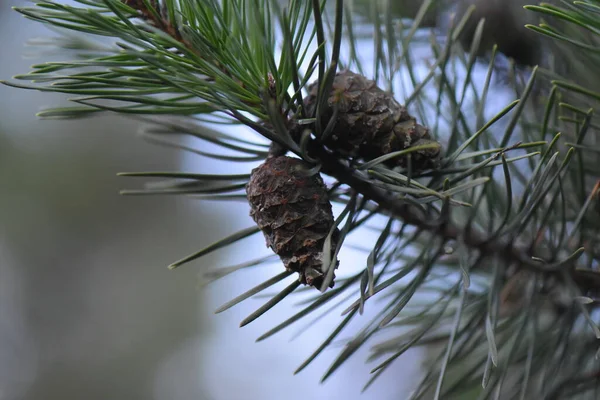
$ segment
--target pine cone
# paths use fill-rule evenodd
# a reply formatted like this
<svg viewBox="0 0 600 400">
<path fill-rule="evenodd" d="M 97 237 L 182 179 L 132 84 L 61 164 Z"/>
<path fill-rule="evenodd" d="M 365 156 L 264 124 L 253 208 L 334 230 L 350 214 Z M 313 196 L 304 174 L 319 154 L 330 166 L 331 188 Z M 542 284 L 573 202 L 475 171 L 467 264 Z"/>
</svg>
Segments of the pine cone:
<svg viewBox="0 0 600 400">
<path fill-rule="evenodd" d="M 320 288 L 323 282 L 324 274 L 322 267 L 324 242 L 334 223 L 332 208 L 328 198 L 327 188 L 319 174 L 308 176 L 303 173 L 310 167 L 304 161 L 286 156 L 268 158 L 263 164 L 253 170 L 246 190 L 251 209 L 250 214 L 265 236 L 267 246 L 280 256 L 286 269 L 298 272 L 302 283 Z M 336 247 L 339 232 L 336 228 L 332 238 L 331 249 L 333 255 Z"/>
<path fill-rule="evenodd" d="M 428 129 L 417 123 L 415 118 L 388 93 L 376 86 L 375 82 L 353 72 L 347 70 L 338 73 L 334 79 L 333 86 L 327 101 L 327 106 L 322 117 L 322 127 L 326 125 L 333 116 L 334 106 L 338 106 L 338 116 L 333 131 L 324 142 L 325 145 L 347 156 L 358 156 L 369 160 L 393 152 L 403 150 L 412 146 L 421 140 L 432 141 Z M 428 150 L 413 159 L 420 158 L 426 162 L 414 163 L 413 168 L 434 166 L 439 157 L 441 146 L 435 151 Z M 317 81 L 308 87 L 309 95 L 304 101 L 309 115 L 314 114 L 319 85 Z M 406 159 L 396 158 L 391 161 L 397 165 L 405 165 Z"/>
</svg>

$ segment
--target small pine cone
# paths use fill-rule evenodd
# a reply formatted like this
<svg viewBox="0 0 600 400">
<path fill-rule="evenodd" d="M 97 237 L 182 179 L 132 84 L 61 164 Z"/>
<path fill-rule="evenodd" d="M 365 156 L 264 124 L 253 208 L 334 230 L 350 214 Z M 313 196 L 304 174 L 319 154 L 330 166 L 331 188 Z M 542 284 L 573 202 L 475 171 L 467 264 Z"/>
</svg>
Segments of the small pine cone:
<svg viewBox="0 0 600 400">
<path fill-rule="evenodd" d="M 388 93 L 376 86 L 375 82 L 353 72 L 346 70 L 336 74 L 323 117 L 324 126 L 333 117 L 334 106 L 338 106 L 338 117 L 332 132 L 325 141 L 325 145 L 345 155 L 352 156 L 359 156 L 365 159 L 372 159 L 393 152 L 403 150 L 414 145 L 421 140 L 432 141 L 428 129 L 417 123 L 415 118 Z M 317 81 L 308 87 L 309 95 L 305 100 L 307 111 L 311 116 L 315 109 L 319 85 Z M 438 159 L 440 152 L 438 148 L 438 151 L 428 151 L 421 154 L 419 158 Z M 427 167 L 430 163 L 426 162 L 414 163 L 415 167 Z M 403 165 L 407 161 L 397 158 L 392 161 L 398 165 Z"/>
<path fill-rule="evenodd" d="M 332 208 L 328 198 L 327 189 L 320 175 L 306 176 L 305 172 L 310 167 L 304 161 L 286 156 L 271 157 L 253 171 L 246 189 L 251 209 L 250 214 L 265 236 L 267 246 L 280 256 L 286 269 L 298 272 L 302 283 L 320 288 L 325 277 L 322 268 L 324 242 L 334 223 Z M 339 232 L 336 228 L 332 238 L 331 249 L 332 255 L 336 248 Z"/>
</svg>

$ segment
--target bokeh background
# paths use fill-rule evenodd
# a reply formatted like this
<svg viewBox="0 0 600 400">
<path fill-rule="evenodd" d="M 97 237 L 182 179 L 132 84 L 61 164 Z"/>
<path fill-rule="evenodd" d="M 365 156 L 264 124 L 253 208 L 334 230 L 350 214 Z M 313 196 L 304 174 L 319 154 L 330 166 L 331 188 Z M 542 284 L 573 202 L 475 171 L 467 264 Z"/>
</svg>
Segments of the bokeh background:
<svg viewBox="0 0 600 400">
<path fill-rule="evenodd" d="M 245 328 L 237 328 L 240 321 L 266 300 L 250 300 L 222 314 L 212 315 L 215 308 L 273 274 L 273 270 L 261 268 L 230 277 L 203 288 L 198 275 L 202 269 L 249 258 L 248 253 L 264 249 L 264 240 L 258 236 L 244 242 L 244 246 L 229 249 L 174 271 L 168 271 L 166 265 L 226 235 L 251 224 L 247 205 L 213 203 L 175 197 L 121 197 L 117 191 L 133 184 L 131 180 L 116 177 L 117 171 L 170 170 L 202 171 L 202 160 L 177 151 L 148 144 L 136 137 L 141 123 L 112 115 L 77 121 L 39 121 L 34 114 L 43 107 L 67 104 L 67 97 L 0 86 L 0 400 L 143 399 L 203 400 L 336 399 L 402 399 L 418 375 L 418 356 L 412 352 L 381 378 L 380 382 L 366 393 L 359 395 L 371 366 L 364 364 L 367 350 L 359 352 L 324 385 L 317 383 L 338 352 L 339 345 L 321 355 L 314 364 L 295 377 L 291 373 L 325 338 L 341 319 L 335 313 L 292 341 L 296 329 L 287 330 L 259 344 L 254 339 L 295 311 L 294 301 L 285 302 Z M 28 71 L 30 65 L 56 59 L 57 54 L 49 55 L 24 45 L 28 40 L 53 34 L 10 8 L 28 4 L 25 0 L 0 0 L 0 80 Z M 341 255 L 342 263 L 350 264 L 354 257 L 346 253 Z"/>
</svg>

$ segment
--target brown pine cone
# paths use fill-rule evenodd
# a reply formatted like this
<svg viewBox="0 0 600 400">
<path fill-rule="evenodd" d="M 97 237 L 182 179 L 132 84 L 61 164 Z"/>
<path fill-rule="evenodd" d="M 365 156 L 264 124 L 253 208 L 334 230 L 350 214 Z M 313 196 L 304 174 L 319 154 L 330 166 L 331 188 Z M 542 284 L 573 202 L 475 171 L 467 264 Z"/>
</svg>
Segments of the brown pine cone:
<svg viewBox="0 0 600 400">
<path fill-rule="evenodd" d="M 432 141 L 428 129 L 417 123 L 415 118 L 388 93 L 376 86 L 375 82 L 353 72 L 346 70 L 336 74 L 322 119 L 322 127 L 326 125 L 333 115 L 334 106 L 338 106 L 338 115 L 333 131 L 324 142 L 325 145 L 347 156 L 357 156 L 367 159 L 372 159 L 389 153 L 406 149 L 415 144 L 420 140 Z M 309 115 L 313 115 L 316 105 L 316 100 L 319 86 L 317 81 L 308 87 L 309 95 L 304 101 Z M 414 167 L 428 167 L 434 165 L 440 154 L 441 147 L 434 151 L 428 150 L 417 157 L 422 159 L 426 157 L 429 162 L 414 163 Z M 407 161 L 400 156 L 391 161 L 397 165 L 403 165 Z"/>
<path fill-rule="evenodd" d="M 270 158 L 253 170 L 246 190 L 251 209 L 250 214 L 265 236 L 267 246 L 280 256 L 286 269 L 298 272 L 302 283 L 320 288 L 324 278 L 322 267 L 324 242 L 334 223 L 332 208 L 328 198 L 327 188 L 319 174 L 306 176 L 305 172 L 311 167 L 302 160 L 284 156 Z M 339 232 L 336 228 L 332 238 L 331 249 L 332 255 L 336 247 Z"/>
</svg>

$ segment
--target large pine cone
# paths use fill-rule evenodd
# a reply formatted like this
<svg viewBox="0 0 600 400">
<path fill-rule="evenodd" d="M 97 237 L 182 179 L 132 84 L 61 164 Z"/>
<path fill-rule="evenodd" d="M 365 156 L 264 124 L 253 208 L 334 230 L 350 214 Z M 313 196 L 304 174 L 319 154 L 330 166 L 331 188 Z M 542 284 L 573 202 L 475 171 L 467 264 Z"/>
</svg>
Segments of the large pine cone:
<svg viewBox="0 0 600 400">
<path fill-rule="evenodd" d="M 429 129 L 417 123 L 415 118 L 388 93 L 379 88 L 374 81 L 347 70 L 336 74 L 322 119 L 322 127 L 326 125 L 333 116 L 334 106 L 338 107 L 337 120 L 332 132 L 325 141 L 325 145 L 347 156 L 357 156 L 367 159 L 373 159 L 391 152 L 403 150 L 417 144 L 432 143 L 437 147 L 413 153 L 413 166 L 419 169 L 435 167 L 442 146 L 430 138 Z M 314 114 L 319 85 L 317 81 L 308 87 L 309 95 L 304 101 L 309 115 Z M 399 157 L 391 161 L 397 165 L 406 165 L 406 158 Z"/>
<path fill-rule="evenodd" d="M 268 158 L 263 164 L 253 170 L 246 190 L 251 209 L 250 214 L 264 234 L 267 246 L 280 256 L 286 268 L 299 273 L 299 280 L 303 283 L 320 288 L 323 282 L 324 274 L 322 267 L 324 242 L 334 223 L 332 208 L 328 198 L 327 188 L 319 174 L 307 176 L 306 171 L 310 166 L 301 160 L 285 156 Z M 335 250 L 339 233 L 336 228 L 332 238 L 331 249 L 332 255 Z"/>
</svg>

